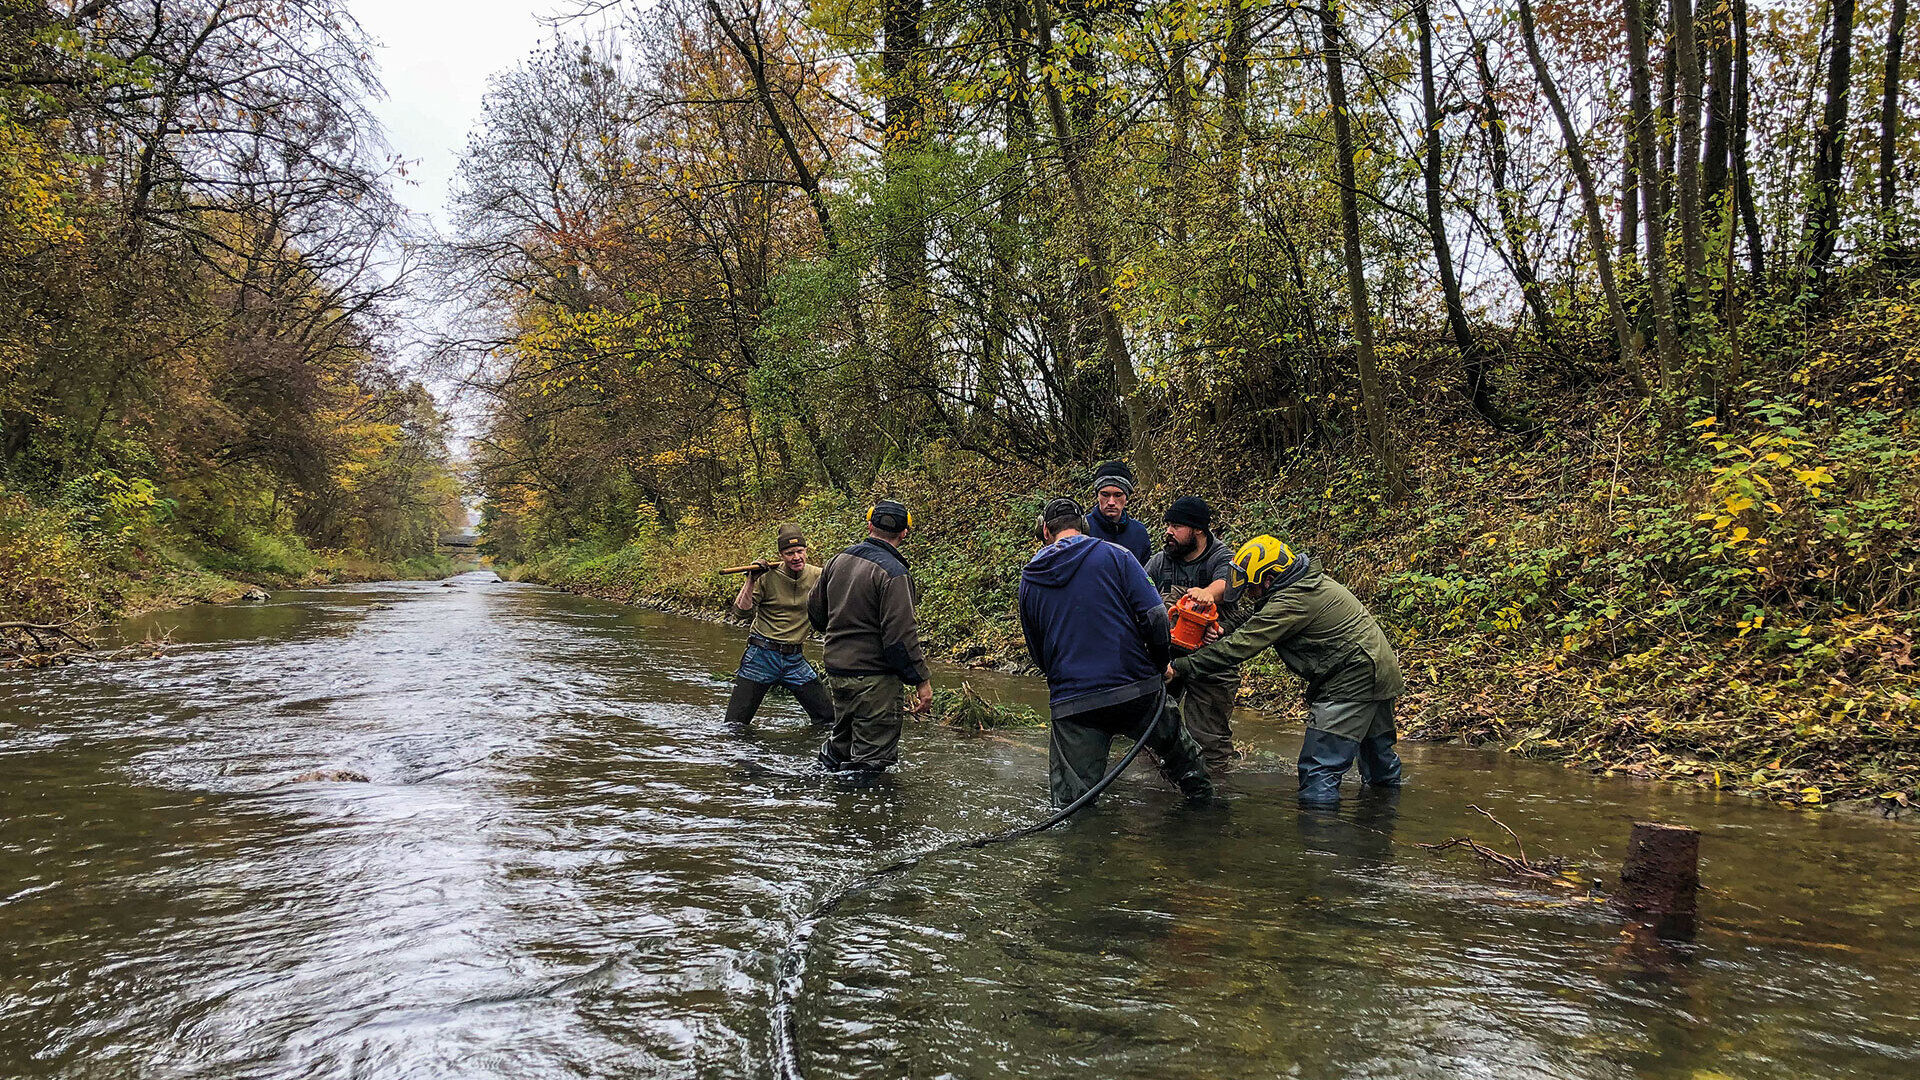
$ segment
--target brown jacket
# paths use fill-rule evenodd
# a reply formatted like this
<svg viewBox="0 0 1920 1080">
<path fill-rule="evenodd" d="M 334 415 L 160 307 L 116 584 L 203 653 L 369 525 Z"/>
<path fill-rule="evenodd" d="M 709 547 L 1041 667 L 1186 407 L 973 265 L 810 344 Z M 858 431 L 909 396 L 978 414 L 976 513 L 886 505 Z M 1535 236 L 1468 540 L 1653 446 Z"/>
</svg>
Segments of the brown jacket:
<svg viewBox="0 0 1920 1080">
<path fill-rule="evenodd" d="M 914 607 L 917 592 L 904 559 L 890 543 L 871 537 L 829 559 L 808 599 L 808 616 L 813 627 L 825 636 L 825 666 L 829 675 L 896 675 L 907 684 L 927 682 L 930 676 L 917 634 Z"/>
</svg>

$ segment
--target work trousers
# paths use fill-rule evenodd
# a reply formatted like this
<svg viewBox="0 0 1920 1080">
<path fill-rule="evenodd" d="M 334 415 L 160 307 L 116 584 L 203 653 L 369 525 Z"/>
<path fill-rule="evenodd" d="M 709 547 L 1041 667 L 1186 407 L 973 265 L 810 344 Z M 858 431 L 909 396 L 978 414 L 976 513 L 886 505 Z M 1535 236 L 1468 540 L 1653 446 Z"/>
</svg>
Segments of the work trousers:
<svg viewBox="0 0 1920 1080">
<path fill-rule="evenodd" d="M 1182 680 L 1182 688 L 1179 700 L 1180 712 L 1186 728 L 1199 747 L 1210 775 L 1219 775 L 1234 765 L 1242 756 L 1232 743 L 1231 715 L 1236 704 L 1240 682 L 1239 670 L 1235 669 L 1220 675 Z"/>
<path fill-rule="evenodd" d="M 1378 701 L 1317 702 L 1309 706 L 1309 720 L 1298 764 L 1300 802 L 1323 804 L 1338 801 L 1341 780 L 1348 768 L 1358 761 L 1362 784 L 1378 787 L 1398 787 L 1402 782 L 1402 765 L 1394 748 L 1397 737 L 1394 715 L 1395 700 L 1390 699 Z"/>
<path fill-rule="evenodd" d="M 1136 699 L 1065 717 L 1054 717 L 1051 722 L 1049 762 L 1049 789 L 1055 807 L 1066 807 L 1094 786 L 1106 773 L 1112 738 L 1117 735 L 1138 739 L 1154 719 L 1161 695 L 1150 694 Z M 1181 722 L 1178 707 L 1169 700 L 1165 712 L 1146 739 L 1146 750 L 1156 756 L 1162 774 L 1191 801 L 1207 801 L 1214 792 L 1197 744 Z"/>
<path fill-rule="evenodd" d="M 833 771 L 848 770 L 881 771 L 896 763 L 898 742 L 904 725 L 902 682 L 897 675 L 830 675 L 828 679 L 835 714 L 830 736 L 818 755 L 822 766 Z"/>
</svg>

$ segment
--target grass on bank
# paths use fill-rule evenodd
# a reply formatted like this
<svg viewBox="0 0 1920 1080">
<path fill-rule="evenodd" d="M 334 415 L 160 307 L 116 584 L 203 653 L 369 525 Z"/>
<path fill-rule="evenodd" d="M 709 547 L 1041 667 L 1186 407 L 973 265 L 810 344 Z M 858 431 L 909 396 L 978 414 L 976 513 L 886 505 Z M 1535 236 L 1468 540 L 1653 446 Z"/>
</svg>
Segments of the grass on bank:
<svg viewBox="0 0 1920 1080">
<path fill-rule="evenodd" d="M 91 514 L 86 508 L 48 506 L 0 486 L 0 620 L 91 625 L 136 614 L 198 602 L 222 602 L 235 599 L 255 584 L 277 589 L 352 581 L 442 578 L 458 571 L 455 561 L 441 554 L 387 562 L 348 552 L 310 550 L 298 537 L 247 530 L 228 547 L 193 541 L 147 516 L 116 513 L 111 505 Z"/>
<path fill-rule="evenodd" d="M 1920 798 L 1920 657 L 1914 656 L 1920 571 L 1920 440 L 1913 406 L 1920 361 L 1920 295 L 1855 303 L 1844 316 L 1775 346 L 1777 379 L 1728 392 L 1718 413 L 1656 410 L 1622 390 L 1610 400 L 1588 388 L 1532 402 L 1547 431 L 1534 441 L 1492 435 L 1454 399 L 1436 394 L 1401 427 L 1416 489 L 1403 501 L 1389 501 L 1366 457 L 1331 443 L 1282 455 L 1197 425 L 1161 432 L 1168 482 L 1136 499 L 1149 523 L 1176 493 L 1208 497 L 1234 540 L 1269 531 L 1318 557 L 1380 615 L 1400 648 L 1411 686 L 1401 714 L 1407 734 L 1489 746 L 1603 772 L 1680 780 L 1807 806 L 1862 799 L 1902 803 Z M 775 523 L 791 517 L 805 524 L 818 561 L 861 535 L 864 505 L 881 494 L 908 502 L 921 525 L 905 548 L 921 586 L 922 635 L 939 656 L 980 664 L 1023 661 L 1015 612 L 1017 582 L 1038 505 L 1053 493 L 1084 495 L 1084 471 L 998 466 L 939 447 L 855 497 L 824 491 L 740 519 L 683 518 L 670 533 L 648 524 L 624 541 L 603 537 L 552 547 L 509 569 L 513 575 L 624 601 L 648 595 L 717 611 L 738 584 L 710 571 L 770 553 Z M 1299 685 L 1264 657 L 1249 666 L 1246 703 L 1295 711 Z"/>
</svg>

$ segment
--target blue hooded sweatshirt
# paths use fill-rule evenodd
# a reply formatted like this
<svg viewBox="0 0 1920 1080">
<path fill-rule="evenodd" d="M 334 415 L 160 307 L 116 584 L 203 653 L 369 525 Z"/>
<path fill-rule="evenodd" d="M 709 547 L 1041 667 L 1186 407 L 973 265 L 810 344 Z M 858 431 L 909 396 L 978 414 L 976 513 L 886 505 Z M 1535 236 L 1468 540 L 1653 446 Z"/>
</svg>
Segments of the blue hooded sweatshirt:
<svg viewBox="0 0 1920 1080">
<path fill-rule="evenodd" d="M 1144 566 L 1153 553 L 1154 545 L 1152 537 L 1145 525 L 1124 511 L 1120 523 L 1109 522 L 1096 508 L 1086 513 L 1084 533 L 1091 537 L 1113 543 L 1132 553 L 1138 562 Z"/>
<path fill-rule="evenodd" d="M 1066 537 L 1041 549 L 1024 569 L 1019 588 L 1020 615 L 1028 651 L 1049 682 L 1051 715 L 1061 718 L 1125 702 L 1160 691 L 1171 647 L 1166 605 L 1128 550 L 1083 534 Z"/>
</svg>

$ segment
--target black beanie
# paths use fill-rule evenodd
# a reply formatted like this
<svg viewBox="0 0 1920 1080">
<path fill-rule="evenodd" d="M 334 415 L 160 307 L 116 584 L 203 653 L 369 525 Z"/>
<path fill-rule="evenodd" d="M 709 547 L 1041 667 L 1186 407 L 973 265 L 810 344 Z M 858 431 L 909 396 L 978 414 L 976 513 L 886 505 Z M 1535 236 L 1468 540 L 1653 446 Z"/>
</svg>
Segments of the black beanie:
<svg viewBox="0 0 1920 1080">
<path fill-rule="evenodd" d="M 1133 494 L 1136 484 L 1134 475 L 1125 462 L 1115 460 L 1101 463 L 1093 470 L 1092 490 L 1097 493 L 1101 488 L 1110 485 L 1119 487 L 1129 495 Z"/>
<path fill-rule="evenodd" d="M 908 528 L 910 521 L 910 513 L 899 501 L 883 500 L 875 504 L 869 514 L 869 523 L 875 528 L 883 532 L 898 533 Z"/>
<path fill-rule="evenodd" d="M 1212 513 L 1208 504 L 1201 498 L 1194 496 L 1184 496 L 1174 500 L 1163 516 L 1166 524 L 1191 527 L 1211 531 Z"/>
</svg>

